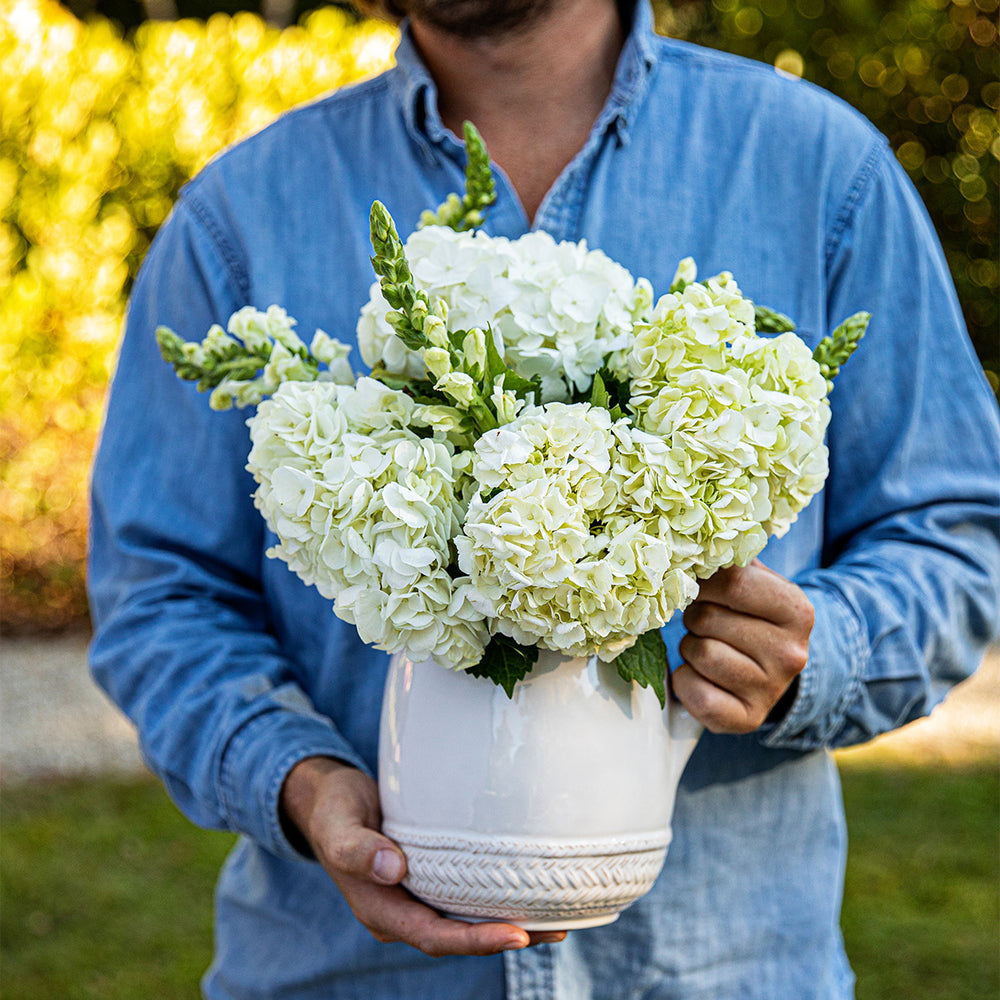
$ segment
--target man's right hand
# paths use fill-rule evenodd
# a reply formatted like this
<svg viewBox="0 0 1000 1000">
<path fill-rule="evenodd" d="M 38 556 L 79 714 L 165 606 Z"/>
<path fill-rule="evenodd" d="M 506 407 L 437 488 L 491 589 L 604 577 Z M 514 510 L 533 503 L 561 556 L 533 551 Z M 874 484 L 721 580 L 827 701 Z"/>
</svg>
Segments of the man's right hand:
<svg viewBox="0 0 1000 1000">
<path fill-rule="evenodd" d="M 379 832 L 381 817 L 376 783 L 357 769 L 328 757 L 309 757 L 293 766 L 280 793 L 283 815 L 305 839 L 313 853 L 340 890 L 358 920 L 381 942 L 405 942 L 434 957 L 452 954 L 488 955 L 540 943 L 564 940 L 565 932 L 529 932 L 506 923 L 470 923 L 446 918 L 417 900 L 399 884 L 406 874 L 406 858 L 399 846 Z"/>
</svg>

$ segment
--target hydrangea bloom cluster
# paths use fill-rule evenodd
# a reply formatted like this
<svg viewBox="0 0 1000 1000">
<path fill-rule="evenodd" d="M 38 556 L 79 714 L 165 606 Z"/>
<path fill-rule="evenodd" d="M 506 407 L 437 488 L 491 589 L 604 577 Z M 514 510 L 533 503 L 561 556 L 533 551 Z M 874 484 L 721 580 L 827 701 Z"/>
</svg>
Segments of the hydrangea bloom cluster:
<svg viewBox="0 0 1000 1000">
<path fill-rule="evenodd" d="M 764 548 L 768 535 L 784 533 L 807 502 L 822 486 L 827 474 L 827 452 L 822 440 L 829 420 L 826 382 L 808 347 L 793 333 L 761 338 L 754 330 L 754 309 L 727 272 L 703 283 L 694 282 L 658 301 L 651 322 L 638 325 L 628 359 L 631 378 L 630 408 L 637 426 L 665 443 L 674 491 L 679 490 L 681 509 L 668 519 L 682 522 L 696 549 L 684 568 L 704 578 L 722 566 L 747 563 Z"/>
<path fill-rule="evenodd" d="M 430 226 L 411 234 L 405 245 L 416 288 L 426 292 L 433 308 L 445 307 L 448 330 L 491 329 L 508 364 L 526 378 L 536 375 L 541 379 L 543 400 L 569 400 L 573 390 L 585 391 L 608 356 L 624 358 L 636 320 L 647 316 L 652 302 L 651 286 L 643 279 L 636 281 L 628 271 L 598 250 L 589 250 L 585 242 L 556 242 L 549 234 L 537 230 L 514 240 L 490 236 L 481 231 L 459 232 L 440 226 Z M 370 366 L 381 363 L 387 371 L 420 378 L 425 373 L 421 354 L 404 347 L 385 318 L 388 308 L 377 283 L 371 289 L 369 302 L 363 306 L 356 331 L 362 358 Z"/>
<path fill-rule="evenodd" d="M 633 431 L 627 419 L 613 420 L 608 410 L 585 404 L 553 404 L 530 408 L 509 424 L 482 436 L 476 444 L 472 475 L 481 486 L 469 507 L 462 534 L 456 541 L 460 566 L 475 586 L 471 600 L 495 629 L 525 645 L 537 645 L 575 656 L 595 654 L 608 661 L 635 643 L 638 636 L 661 626 L 677 608 L 685 606 L 696 595 L 696 581 L 676 565 L 670 531 L 664 532 L 656 504 L 649 503 L 649 476 L 635 475 L 634 464 L 641 463 L 649 435 Z"/>
<path fill-rule="evenodd" d="M 254 502 L 281 543 L 267 553 L 283 560 L 302 580 L 333 601 L 336 615 L 355 626 L 364 641 L 389 652 L 405 650 L 414 658 L 433 658 L 460 669 L 478 664 L 489 636 L 481 613 L 472 605 L 470 581 L 450 575 L 450 540 L 460 531 L 468 491 L 467 456 L 457 455 L 446 441 L 415 434 L 415 403 L 406 395 L 365 377 L 354 386 L 322 382 L 284 382 L 249 422 L 252 444 L 247 467 L 258 483 Z"/>
<path fill-rule="evenodd" d="M 334 611 L 374 647 L 490 677 L 509 693 L 531 668 L 538 647 L 615 661 L 622 678 L 653 687 L 663 704 L 666 661 L 658 629 L 696 596 L 699 580 L 728 565 L 749 563 L 772 534 L 782 534 L 825 481 L 829 384 L 865 332 L 867 313 L 848 318 L 810 354 L 785 317 L 747 301 L 728 272 L 699 284 L 693 260 L 682 261 L 669 292 L 652 308 L 651 285 L 584 243 L 559 243 L 540 231 L 511 241 L 461 229 L 477 223 L 493 194 L 487 158 L 469 125 L 470 165 L 465 198 L 448 200 L 404 246 L 384 205 L 373 204 L 370 221 L 376 284 L 357 324 L 359 345 L 373 377 L 354 380 L 343 345 L 319 331 L 308 349 L 281 308 L 242 310 L 196 345 L 163 328 L 156 332 L 161 351 L 180 377 L 212 390 L 215 407 L 255 405 L 248 467 L 258 483 L 254 501 L 280 542 L 270 552 L 334 603 Z M 757 323 L 779 336 L 758 336 Z"/>
</svg>

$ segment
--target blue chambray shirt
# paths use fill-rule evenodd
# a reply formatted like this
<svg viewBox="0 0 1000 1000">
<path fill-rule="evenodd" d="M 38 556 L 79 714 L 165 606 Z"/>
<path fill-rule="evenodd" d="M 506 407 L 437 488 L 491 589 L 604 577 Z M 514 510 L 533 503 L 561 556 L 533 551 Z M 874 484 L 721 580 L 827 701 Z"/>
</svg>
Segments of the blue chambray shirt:
<svg viewBox="0 0 1000 1000">
<path fill-rule="evenodd" d="M 639 5 L 609 99 L 586 144 L 550 190 L 533 224 L 560 239 L 585 239 L 664 292 L 681 257 L 693 254 L 703 276 L 731 269 L 747 295 L 793 316 L 811 344 L 857 309 L 874 313 L 869 333 L 833 390 L 829 485 L 763 559 L 805 588 L 817 611 L 810 655 L 795 702 L 783 721 L 744 738 L 704 735 L 683 777 L 669 857 L 655 889 L 609 927 L 573 932 L 566 942 L 495 957 L 431 959 L 403 944 L 379 944 L 356 922 L 328 876 L 291 846 L 278 823 L 277 793 L 292 764 L 309 754 L 333 754 L 373 774 L 385 655 L 366 648 L 320 596 L 264 553 L 272 542 L 251 500 L 246 413 L 217 413 L 159 359 L 152 332 L 162 322 L 192 340 L 245 304 L 286 306 L 308 339 L 315 326 L 350 341 L 371 280 L 367 217 L 373 199 L 384 200 L 404 233 L 462 182 L 463 150 L 438 117 L 434 87 L 405 30 L 393 71 L 295 111 L 218 158 L 187 186 L 137 279 L 94 474 L 90 579 L 96 629 L 91 658 L 96 678 L 136 722 L 148 762 L 193 822 L 242 834 L 218 881 L 216 957 L 203 985 L 206 997 L 314 1000 L 613 1000 L 627 997 L 720 1000 L 840 1000 L 854 993 L 838 927 L 845 849 L 844 817 L 836 769 L 826 748 L 862 741 L 925 713 L 977 664 L 998 618 L 998 414 L 964 334 L 956 299 L 929 221 L 881 135 L 839 101 L 770 68 L 654 36 L 645 3 Z M 511 186 L 502 177 L 487 231 L 516 238 L 530 227 Z M 666 627 L 673 648 L 681 625 Z"/>
</svg>

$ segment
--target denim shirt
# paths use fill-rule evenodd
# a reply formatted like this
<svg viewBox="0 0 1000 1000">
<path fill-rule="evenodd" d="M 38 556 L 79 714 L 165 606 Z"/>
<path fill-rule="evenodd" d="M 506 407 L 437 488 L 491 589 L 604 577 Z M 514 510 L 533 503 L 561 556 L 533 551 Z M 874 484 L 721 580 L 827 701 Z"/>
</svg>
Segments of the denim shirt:
<svg viewBox="0 0 1000 1000">
<path fill-rule="evenodd" d="M 949 274 L 927 216 L 881 135 L 840 101 L 770 68 L 653 35 L 650 11 L 640 3 L 610 94 L 585 146 L 559 176 L 531 224 L 504 176 L 486 230 L 515 238 L 533 227 L 601 249 L 663 293 L 681 256 L 694 255 L 703 276 L 731 269 L 746 295 L 794 317 L 811 345 L 855 310 L 872 312 L 870 331 L 833 390 L 829 481 L 785 537 L 771 541 L 762 559 L 805 589 L 817 612 L 809 656 L 794 702 L 783 719 L 745 737 L 703 735 L 682 780 L 668 860 L 655 888 L 608 927 L 572 932 L 566 942 L 498 956 L 432 959 L 403 944 L 378 944 L 354 918 L 328 876 L 289 842 L 279 821 L 278 794 L 289 769 L 306 755 L 331 754 L 373 774 L 386 655 L 365 647 L 322 597 L 265 554 L 273 542 L 251 500 L 246 412 L 217 413 L 160 360 L 152 333 L 160 322 L 195 340 L 244 304 L 285 306 L 307 339 L 317 326 L 348 342 L 371 283 L 367 215 L 373 199 L 384 200 L 404 233 L 462 182 L 464 151 L 437 114 L 435 89 L 405 30 L 392 71 L 301 108 L 217 158 L 187 188 L 154 243 L 135 287 L 94 473 L 90 581 L 96 632 L 91 652 L 94 676 L 138 726 L 144 755 L 181 809 L 196 823 L 242 834 L 218 881 L 216 957 L 203 985 L 206 997 L 314 1000 L 613 1000 L 628 997 L 721 1000 L 840 1000 L 854 993 L 838 927 L 846 827 L 836 770 L 827 748 L 861 742 L 930 711 L 950 686 L 973 671 L 997 626 L 1000 587 L 998 414 L 964 332 Z M 668 646 L 676 650 L 681 623 L 667 625 Z"/>
</svg>

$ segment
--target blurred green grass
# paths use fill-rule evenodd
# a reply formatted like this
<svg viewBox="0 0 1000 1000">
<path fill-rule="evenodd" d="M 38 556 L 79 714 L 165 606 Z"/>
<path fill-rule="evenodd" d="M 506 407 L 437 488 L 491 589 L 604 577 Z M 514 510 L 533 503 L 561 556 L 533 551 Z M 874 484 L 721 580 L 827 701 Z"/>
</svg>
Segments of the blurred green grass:
<svg viewBox="0 0 1000 1000">
<path fill-rule="evenodd" d="M 1000 831 L 1000 771 L 986 764 L 960 768 L 840 763 L 850 840 L 842 923 L 847 950 L 858 978 L 857 1000 L 981 1000 L 1000 996 Z"/>
<path fill-rule="evenodd" d="M 191 998 L 211 954 L 211 885 L 233 837 L 193 829 L 151 779 L 46 782 L 4 787 L 2 795 L 3 836 L 0 840 L 0 940 L 4 952 L 0 980 L 4 1000 L 133 1000 L 137 997 Z M 851 841 L 843 921 L 847 949 L 858 976 L 857 1000 L 980 1000 L 1000 994 L 1000 958 L 996 942 L 1000 916 L 997 818 L 1000 813 L 1000 773 L 982 764 L 959 768 L 851 763 L 841 766 Z"/>
</svg>

